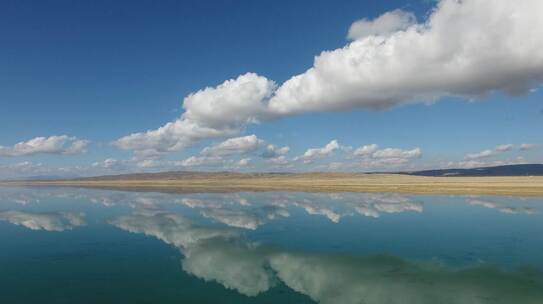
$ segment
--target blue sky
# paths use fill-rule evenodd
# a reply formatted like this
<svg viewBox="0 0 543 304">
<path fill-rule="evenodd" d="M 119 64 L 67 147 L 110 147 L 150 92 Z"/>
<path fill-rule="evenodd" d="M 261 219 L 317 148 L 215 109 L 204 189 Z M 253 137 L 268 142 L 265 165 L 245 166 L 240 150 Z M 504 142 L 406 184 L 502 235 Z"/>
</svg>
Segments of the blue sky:
<svg viewBox="0 0 543 304">
<path fill-rule="evenodd" d="M 378 72 L 368 80 L 377 87 L 369 87 L 365 83 L 351 85 L 348 72 L 336 81 L 327 75 L 324 92 L 300 96 L 282 89 L 284 83 L 296 75 L 305 73 L 323 51 L 340 49 L 369 39 L 404 39 L 402 33 L 423 25 L 435 14 L 436 25 L 447 12 L 460 12 L 450 24 L 462 24 L 484 33 L 490 14 L 501 14 L 504 10 L 493 9 L 482 11 L 481 24 L 473 24 L 465 10 L 476 16 L 482 6 L 474 0 L 456 7 L 448 2 L 415 1 L 175 1 L 6 1 L 0 2 L 0 84 L 0 122 L 0 178 L 40 175 L 85 175 L 143 171 L 178 170 L 298 171 L 315 170 L 393 170 L 543 161 L 541 154 L 543 115 L 540 86 L 543 73 L 541 56 L 535 54 L 528 64 L 518 62 L 517 53 L 501 49 L 508 42 L 529 41 L 519 52 L 543 45 L 538 31 L 522 34 L 503 32 L 504 38 L 489 42 L 498 51 L 492 59 L 503 60 L 497 67 L 477 52 L 461 54 L 477 64 L 461 70 L 464 81 L 446 77 L 429 86 L 434 78 L 425 79 L 406 61 L 409 77 L 390 80 L 390 76 L 404 73 L 402 65 L 390 67 L 401 70 L 393 74 Z M 227 118 L 243 112 L 211 93 L 195 99 L 194 104 L 220 105 L 208 110 L 225 116 L 206 121 L 209 113 L 198 112 L 190 121 L 201 127 L 212 127 L 213 135 L 197 136 L 180 132 L 146 135 L 140 132 L 155 130 L 182 117 L 184 98 L 207 87 L 215 88 L 225 81 L 250 72 L 264 78 L 248 77 L 247 82 L 261 84 L 273 82 L 276 88 L 267 88 L 259 100 L 230 97 L 243 106 L 252 102 L 278 105 L 275 109 L 249 112 L 238 120 Z M 289 149 L 269 157 L 261 157 L 270 144 Z M 380 68 L 375 58 L 353 68 L 354 76 L 358 77 L 356 68 Z M 530 9 L 518 8 L 521 19 L 531 20 Z M 376 144 L 369 154 L 355 154 L 356 149 Z M 461 42 L 469 46 L 469 33 L 458 30 Z M 499 25 L 509 30 L 514 25 L 522 29 L 523 20 Z M 328 72 L 339 57 L 329 58 L 322 70 Z M 364 45 L 346 57 L 368 50 L 384 51 Z M 206 154 L 201 150 L 225 141 L 224 145 Z M 141 133 L 130 141 L 118 141 L 133 133 Z M 388 96 L 390 82 L 399 95 Z M 419 67 L 421 71 L 431 70 L 433 62 Z M 427 54 L 432 54 L 436 46 L 429 41 Z M 338 147 L 323 148 L 335 139 Z M 356 29 L 352 22 L 365 19 Z M 495 7 L 513 5 L 498 1 Z M 416 50 L 425 55 L 425 45 Z M 311 87 L 299 86 L 304 93 Z M 477 81 L 495 78 L 494 82 Z M 402 84 L 411 78 L 415 83 Z M 311 148 L 320 149 L 305 155 Z M 363 92 L 372 90 L 370 98 Z M 388 13 L 389 19 L 378 17 Z M 440 48 L 447 49 L 446 41 Z"/>
</svg>

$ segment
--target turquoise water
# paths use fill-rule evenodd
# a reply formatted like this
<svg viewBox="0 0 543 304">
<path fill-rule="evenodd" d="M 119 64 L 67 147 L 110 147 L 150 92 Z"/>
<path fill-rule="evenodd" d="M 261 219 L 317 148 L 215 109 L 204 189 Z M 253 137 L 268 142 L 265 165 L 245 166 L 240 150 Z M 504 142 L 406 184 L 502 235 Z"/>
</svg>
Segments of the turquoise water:
<svg viewBox="0 0 543 304">
<path fill-rule="evenodd" d="M 543 198 L 532 198 L 481 196 L 419 196 L 392 194 L 339 193 L 333 194 L 297 193 L 172 194 L 41 187 L 37 188 L 0 188 L 0 303 L 367 303 L 543 303 Z"/>
</svg>

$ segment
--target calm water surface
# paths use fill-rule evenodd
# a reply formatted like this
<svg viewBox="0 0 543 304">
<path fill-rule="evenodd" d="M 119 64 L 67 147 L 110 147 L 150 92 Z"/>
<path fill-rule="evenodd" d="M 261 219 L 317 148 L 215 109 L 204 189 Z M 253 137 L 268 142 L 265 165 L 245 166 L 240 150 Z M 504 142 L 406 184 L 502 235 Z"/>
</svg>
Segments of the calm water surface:
<svg viewBox="0 0 543 304">
<path fill-rule="evenodd" d="M 180 194 L 146 193 L 65 188 L 0 188 L 0 303 L 367 303 L 429 303 L 543 303 L 543 198 L 529 198 L 481 196 L 416 196 L 393 194 L 338 193 L 334 194 L 294 193 Z"/>
</svg>

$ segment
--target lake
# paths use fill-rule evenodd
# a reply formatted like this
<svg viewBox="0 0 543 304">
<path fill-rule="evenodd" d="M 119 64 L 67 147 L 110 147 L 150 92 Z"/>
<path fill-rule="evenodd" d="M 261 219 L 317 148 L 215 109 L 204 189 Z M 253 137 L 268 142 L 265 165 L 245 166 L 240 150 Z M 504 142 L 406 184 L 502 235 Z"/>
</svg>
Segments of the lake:
<svg viewBox="0 0 543 304">
<path fill-rule="evenodd" d="M 483 196 L 423 196 L 386 193 L 293 193 L 289 192 L 181 194 L 44 187 L 24 188 L 0 188 L 0 303 L 369 303 L 543 303 L 543 198 Z"/>
</svg>

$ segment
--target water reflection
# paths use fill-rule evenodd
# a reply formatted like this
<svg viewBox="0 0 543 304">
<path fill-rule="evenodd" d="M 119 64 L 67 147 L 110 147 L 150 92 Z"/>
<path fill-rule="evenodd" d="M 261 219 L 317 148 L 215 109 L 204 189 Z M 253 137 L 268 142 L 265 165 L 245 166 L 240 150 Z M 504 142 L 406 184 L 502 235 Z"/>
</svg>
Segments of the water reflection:
<svg viewBox="0 0 543 304">
<path fill-rule="evenodd" d="M 423 203 L 409 197 L 395 194 L 366 194 L 362 193 L 352 194 L 312 194 L 308 193 L 298 194 L 276 193 L 274 194 L 260 194 L 258 198 L 247 197 L 240 197 L 240 193 L 233 197 L 225 195 L 205 198 L 182 198 L 176 202 L 188 207 L 201 210 L 203 216 L 233 227 L 255 230 L 260 226 L 275 219 L 290 216 L 289 208 L 301 208 L 309 215 L 323 216 L 334 223 L 339 223 L 343 217 L 357 214 L 369 217 L 378 218 L 382 213 L 423 212 Z"/>
<path fill-rule="evenodd" d="M 509 214 L 525 214 L 532 215 L 537 213 L 537 209 L 523 206 L 509 206 L 502 203 L 483 199 L 475 198 L 471 198 L 466 200 L 470 205 L 479 206 L 486 207 L 484 208 L 494 209 L 502 213 Z"/>
<path fill-rule="evenodd" d="M 543 288 L 540 273 L 527 271 L 508 272 L 489 266 L 455 268 L 434 262 L 417 262 L 386 255 L 358 256 L 331 254 L 319 254 L 287 250 L 245 240 L 239 231 L 231 228 L 212 228 L 196 225 L 187 219 L 173 213 L 140 211 L 135 214 L 117 218 L 110 223 L 124 230 L 153 236 L 178 248 L 184 257 L 182 263 L 183 270 L 207 281 L 214 281 L 248 296 L 255 296 L 268 290 L 280 282 L 320 303 L 511 303 L 543 303 Z"/>
<path fill-rule="evenodd" d="M 49 199 L 67 199 L 88 201 L 106 207 L 111 207 L 119 205 L 127 205 L 133 208 L 142 207 L 155 207 L 173 203 L 200 210 L 202 216 L 209 218 L 234 227 L 255 230 L 260 226 L 272 220 L 290 216 L 289 209 L 294 208 L 301 208 L 309 215 L 323 216 L 332 222 L 338 223 L 346 216 L 360 215 L 368 217 L 377 218 L 385 214 L 408 212 L 424 213 L 424 204 L 419 197 L 396 194 L 350 193 L 279 193 L 185 194 L 127 192 L 87 189 L 45 187 L 41 188 L 0 188 L 0 203 L 7 202 L 25 205 L 37 203 Z M 502 198 L 498 201 L 485 197 L 469 196 L 464 199 L 467 204 L 496 210 L 506 214 L 521 214 L 532 215 L 539 212 L 536 208 L 520 205 L 518 198 L 511 198 L 515 203 L 509 203 Z"/>
<path fill-rule="evenodd" d="M 178 202 L 191 208 L 196 208 L 201 210 L 201 215 L 232 227 L 255 230 L 260 226 L 279 217 L 290 217 L 289 211 L 283 206 L 270 205 L 266 204 L 254 207 L 245 199 L 238 200 L 240 208 L 236 208 L 227 200 L 206 200 L 191 198 L 183 198 Z"/>
<path fill-rule="evenodd" d="M 0 212 L 0 221 L 6 221 L 13 224 L 18 225 L 34 230 L 58 231 L 70 230 L 76 227 L 86 225 L 84 213 L 66 212 L 36 213 L 11 210 L 12 211 L 4 211 Z"/>
<path fill-rule="evenodd" d="M 35 233 L 29 230 L 64 231 L 87 225 L 86 234 L 97 239 L 84 241 L 90 258 L 94 252 L 92 246 L 108 238 L 106 233 L 116 234 L 115 245 L 129 243 L 137 234 L 160 240 L 154 245 L 163 248 L 173 248 L 181 254 L 181 268 L 175 273 L 189 273 L 191 280 L 215 282 L 236 294 L 250 297 L 268 295 L 281 288 L 302 294 L 318 303 L 543 303 L 543 283 L 541 274 L 537 269 L 543 269 L 541 254 L 543 240 L 537 231 L 541 229 L 541 200 L 483 196 L 447 197 L 431 197 L 394 194 L 335 193 L 212 193 L 192 194 L 146 193 L 64 188 L 0 189 L 0 221 L 29 228 L 17 233 Z M 121 261 L 131 255 L 118 246 Z M 524 263 L 533 267 L 522 270 L 511 270 Z M 66 234 L 46 234 L 60 241 Z M 134 267 L 136 274 L 142 260 L 135 259 Z M 96 235 L 92 232 L 96 225 L 101 225 Z M 3 243 L 9 244 L 9 235 Z M 41 246 L 32 252 L 41 252 Z"/>
<path fill-rule="evenodd" d="M 274 220 L 290 216 L 290 208 L 301 208 L 309 215 L 322 216 L 334 223 L 339 223 L 341 219 L 347 216 L 360 215 L 368 217 L 377 218 L 384 214 L 407 212 L 423 212 L 424 204 L 413 197 L 395 194 L 377 194 L 355 193 L 334 194 L 312 193 L 260 193 L 216 194 L 201 194 L 183 195 L 163 193 L 146 193 L 64 188 L 30 188 L 0 189 L 0 202 L 12 202 L 25 205 L 35 203 L 49 199 L 59 199 L 82 200 L 107 207 L 113 207 L 119 205 L 127 205 L 133 208 L 144 207 L 149 208 L 174 203 L 198 210 L 202 216 L 233 227 L 255 230 L 260 226 Z"/>
</svg>

